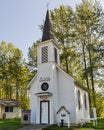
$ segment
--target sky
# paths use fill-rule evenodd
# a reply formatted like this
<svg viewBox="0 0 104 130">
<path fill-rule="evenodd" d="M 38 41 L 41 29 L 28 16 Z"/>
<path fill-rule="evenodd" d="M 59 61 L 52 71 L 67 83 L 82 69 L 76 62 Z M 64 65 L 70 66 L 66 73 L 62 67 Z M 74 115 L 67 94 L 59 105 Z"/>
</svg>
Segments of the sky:
<svg viewBox="0 0 104 130">
<path fill-rule="evenodd" d="M 0 44 L 3 40 L 4 41 L 7 43 L 13 43 L 13 45 L 21 50 L 22 50 L 24 57 L 27 58 L 28 48 L 32 46 L 33 43 L 37 40 L 42 38 L 42 34 L 40 29 L 39 26 L 40 25 L 42 24 L 44 19 L 45 19 L 47 8 L 47 3 L 49 3 L 48 7 L 50 11 L 51 10 L 54 10 L 52 9 L 57 8 L 61 5 L 68 5 L 72 7 L 73 8 L 75 8 L 75 5 L 80 3 L 82 1 L 80 0 L 0 0 Z M 101 3 L 104 8 L 104 0 L 100 0 Z"/>
</svg>

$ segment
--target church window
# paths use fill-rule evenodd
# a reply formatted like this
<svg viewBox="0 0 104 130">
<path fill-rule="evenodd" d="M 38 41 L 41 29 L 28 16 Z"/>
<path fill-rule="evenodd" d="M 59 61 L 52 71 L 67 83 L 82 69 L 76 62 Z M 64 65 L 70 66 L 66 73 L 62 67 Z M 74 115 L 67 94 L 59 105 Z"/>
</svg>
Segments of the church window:
<svg viewBox="0 0 104 130">
<path fill-rule="evenodd" d="M 80 111 L 81 107 L 81 102 L 80 91 L 78 89 L 78 108 Z"/>
<path fill-rule="evenodd" d="M 86 94 L 84 94 L 84 103 L 85 111 L 87 108 L 87 103 Z"/>
<path fill-rule="evenodd" d="M 44 46 L 46 47 L 42 47 L 42 55 L 41 60 L 42 58 L 42 63 L 48 62 L 48 46 Z"/>
<path fill-rule="evenodd" d="M 57 50 L 58 49 L 54 48 L 54 53 L 55 63 L 57 63 Z"/>
<path fill-rule="evenodd" d="M 44 82 L 46 83 L 43 83 L 41 86 L 41 88 L 43 91 L 47 91 L 49 87 L 48 83 Z"/>
</svg>

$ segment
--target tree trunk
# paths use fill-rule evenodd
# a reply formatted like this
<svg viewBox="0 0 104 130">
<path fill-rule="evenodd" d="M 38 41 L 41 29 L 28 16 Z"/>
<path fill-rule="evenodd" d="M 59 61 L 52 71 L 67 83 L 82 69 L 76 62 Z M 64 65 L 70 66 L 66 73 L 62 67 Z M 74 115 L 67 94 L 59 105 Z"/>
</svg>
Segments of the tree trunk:
<svg viewBox="0 0 104 130">
<path fill-rule="evenodd" d="M 88 89 L 89 100 L 90 106 L 91 108 L 91 96 L 89 84 L 88 74 L 87 70 L 87 66 L 85 56 L 85 50 L 84 46 L 85 48 L 85 43 L 82 43 L 82 49 L 83 55 L 84 67 L 85 75 L 86 79 L 84 80 L 86 80 L 86 84 Z"/>
<path fill-rule="evenodd" d="M 19 97 L 18 90 L 18 81 L 16 81 L 16 97 L 17 101 Z"/>
<path fill-rule="evenodd" d="M 89 57 L 90 69 L 91 83 L 92 89 L 92 93 L 93 103 L 93 107 L 96 107 L 96 98 L 95 93 L 94 82 L 93 71 L 93 67 L 92 60 L 90 46 L 88 50 L 89 50 Z"/>
<path fill-rule="evenodd" d="M 65 55 L 65 59 L 66 67 L 66 72 L 69 73 L 68 61 L 68 57 L 69 56 Z"/>
</svg>

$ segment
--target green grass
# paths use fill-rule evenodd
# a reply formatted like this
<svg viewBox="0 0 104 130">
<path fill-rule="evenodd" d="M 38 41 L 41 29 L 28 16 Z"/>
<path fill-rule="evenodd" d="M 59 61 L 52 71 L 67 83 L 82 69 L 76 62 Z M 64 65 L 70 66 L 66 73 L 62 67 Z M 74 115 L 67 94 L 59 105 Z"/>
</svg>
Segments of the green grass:
<svg viewBox="0 0 104 130">
<path fill-rule="evenodd" d="M 97 127 L 96 125 L 95 130 L 104 130 L 104 118 L 100 118 L 99 120 L 98 118 L 97 125 Z"/>
<path fill-rule="evenodd" d="M 83 128 L 73 127 L 69 128 L 65 127 L 57 127 L 57 125 L 53 125 L 46 128 L 41 129 L 44 130 L 73 130 L 77 129 L 84 130 L 88 130 L 88 128 Z"/>
<path fill-rule="evenodd" d="M 84 128 L 93 128 L 95 130 L 104 130 L 104 118 L 99 118 L 97 121 L 97 126 L 93 127 L 93 123 L 89 123 L 86 125 L 85 126 L 83 129 L 80 130 L 88 130 Z"/>
<path fill-rule="evenodd" d="M 93 127 L 93 123 L 87 123 L 85 126 L 81 127 L 73 127 L 69 128 L 65 127 L 61 128 L 63 127 L 58 127 L 57 125 L 53 125 L 46 128 L 43 128 L 43 130 L 74 130 L 75 128 L 78 129 L 79 128 L 81 130 L 90 130 L 90 128 L 93 128 L 95 130 L 104 130 L 104 117 L 102 120 L 101 118 L 97 120 L 97 126 L 95 127 Z"/>
<path fill-rule="evenodd" d="M 85 126 L 81 128 L 79 127 L 73 127 L 69 128 L 65 127 L 57 127 L 57 125 L 53 125 L 46 128 L 43 128 L 43 130 L 74 130 L 76 128 L 80 128 L 80 130 L 89 130 L 89 128 L 93 128 L 95 130 L 104 130 L 104 118 L 102 119 L 101 117 L 100 119 L 98 119 L 96 128 L 95 126 L 94 128 L 92 123 L 90 123 L 86 124 Z M 17 129 L 22 127 L 25 125 L 21 125 L 21 123 L 20 119 L 0 119 L 0 130 L 3 130 L 3 128 L 8 128 L 8 130 L 17 130 Z"/>
<path fill-rule="evenodd" d="M 45 128 L 41 129 L 44 130 L 73 130 L 77 129 L 84 130 L 88 130 L 88 128 L 83 128 L 85 127 L 81 128 L 77 126 L 69 127 L 71 128 L 65 127 L 59 127 L 56 125 L 52 125 L 50 126 L 49 126 Z M 90 126 L 90 128 L 91 128 L 91 127 Z"/>
<path fill-rule="evenodd" d="M 59 127 L 56 125 L 51 125 L 51 126 L 41 129 L 44 130 L 70 130 L 66 127 Z"/>
<path fill-rule="evenodd" d="M 15 130 L 19 128 L 23 127 L 23 125 L 21 125 L 21 123 L 20 119 L 0 119 L 0 130 L 3 130 L 4 128 L 8 128 L 8 130 Z"/>
</svg>

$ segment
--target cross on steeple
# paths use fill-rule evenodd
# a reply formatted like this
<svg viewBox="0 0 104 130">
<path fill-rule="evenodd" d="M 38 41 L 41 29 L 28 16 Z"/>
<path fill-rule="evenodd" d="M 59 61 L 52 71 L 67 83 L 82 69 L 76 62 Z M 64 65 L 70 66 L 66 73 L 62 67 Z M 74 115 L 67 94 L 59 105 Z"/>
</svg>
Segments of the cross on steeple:
<svg viewBox="0 0 104 130">
<path fill-rule="evenodd" d="M 51 30 L 52 28 L 49 14 L 49 10 L 47 10 L 46 17 L 43 30 L 42 42 L 47 40 L 54 39 L 54 37 Z"/>
</svg>

